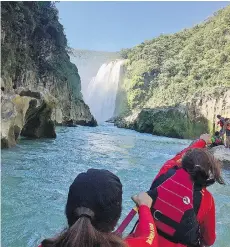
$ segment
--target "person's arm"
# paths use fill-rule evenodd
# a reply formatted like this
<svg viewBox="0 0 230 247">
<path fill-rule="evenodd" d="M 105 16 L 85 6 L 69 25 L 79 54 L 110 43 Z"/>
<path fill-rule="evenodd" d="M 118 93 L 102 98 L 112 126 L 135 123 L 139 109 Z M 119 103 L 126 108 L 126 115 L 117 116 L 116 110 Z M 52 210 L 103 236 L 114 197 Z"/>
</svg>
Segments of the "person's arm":
<svg viewBox="0 0 230 247">
<path fill-rule="evenodd" d="M 208 210 L 200 223 L 201 235 L 201 242 L 203 246 L 212 246 L 214 243 L 216 238 L 215 227 L 216 229 L 215 211 L 215 203 L 213 198 L 211 195 L 211 200 L 208 200 L 208 204 L 209 202 L 210 204 L 209 210 Z M 201 204 L 201 210 L 203 206 L 204 208 L 206 207 Z M 205 202 L 207 206 L 207 199 Z M 205 198 L 204 199 L 205 201 Z"/>
<path fill-rule="evenodd" d="M 153 218 L 151 213 L 149 207 L 145 205 L 141 205 L 139 208 L 139 222 L 137 226 L 136 231 L 131 235 L 133 236 L 128 236 L 126 239 L 126 243 L 131 247 L 148 247 L 152 246 L 154 247 L 158 247 L 158 237 L 157 232 Z"/>
<path fill-rule="evenodd" d="M 173 158 L 165 162 L 161 169 L 160 170 L 156 177 L 158 177 L 163 174 L 167 172 L 170 169 L 176 165 L 180 166 L 181 165 L 181 161 L 183 154 L 187 151 L 191 149 L 198 148 L 202 148 L 206 147 L 206 141 L 202 139 L 196 140 L 193 144 L 188 147 L 184 149 L 180 152 Z"/>
</svg>

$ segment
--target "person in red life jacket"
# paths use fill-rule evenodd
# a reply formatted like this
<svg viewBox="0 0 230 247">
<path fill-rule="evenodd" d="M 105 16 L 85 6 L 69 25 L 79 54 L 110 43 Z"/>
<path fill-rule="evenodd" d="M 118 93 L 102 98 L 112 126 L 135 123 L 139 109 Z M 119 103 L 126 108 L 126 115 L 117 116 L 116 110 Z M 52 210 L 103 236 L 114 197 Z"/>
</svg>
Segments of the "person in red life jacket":
<svg viewBox="0 0 230 247">
<path fill-rule="evenodd" d="M 147 193 L 143 192 L 133 197 L 134 202 L 138 205 L 139 217 L 139 223 L 135 232 L 134 235 L 124 239 L 112 232 L 120 217 L 122 208 L 122 185 L 118 177 L 112 173 L 106 170 L 90 169 L 86 172 L 78 175 L 70 187 L 65 211 L 68 223 L 68 228 L 58 235 L 57 237 L 43 240 L 39 247 L 115 247 L 158 247 L 156 229 L 150 209 L 152 202 L 152 200 Z"/>
<path fill-rule="evenodd" d="M 219 131 L 216 131 L 215 133 L 211 138 L 212 143 L 211 144 L 209 147 L 219 146 L 220 145 L 224 145 L 223 136 L 221 136 Z"/>
<path fill-rule="evenodd" d="M 218 126 L 219 124 L 221 129 L 220 130 L 220 135 L 224 135 L 225 130 L 224 132 L 225 118 L 223 117 L 220 116 L 222 115 L 217 115 L 217 118 L 220 120 L 217 122 Z"/>
<path fill-rule="evenodd" d="M 200 139 L 187 148 L 182 151 L 173 158 L 165 163 L 156 178 L 153 182 L 149 194 L 153 198 L 153 203 L 151 208 L 159 236 L 158 241 L 159 247 L 180 247 L 189 246 L 193 247 L 210 246 L 214 244 L 216 236 L 215 233 L 215 205 L 213 197 L 207 189 L 208 186 L 216 182 L 220 184 L 225 184 L 220 174 L 220 164 L 208 150 L 204 149 L 211 141 L 211 136 L 207 134 L 203 134 Z"/>
<path fill-rule="evenodd" d="M 169 170 L 171 168 L 175 166 L 175 163 L 177 166 L 181 166 L 181 163 L 182 157 L 186 152 L 187 151 L 191 149 L 200 148 L 205 148 L 207 144 L 211 144 L 211 136 L 208 134 L 202 134 L 199 139 L 195 141 L 188 147 L 184 149 L 176 155 L 176 156 L 169 160 L 164 163 L 164 164 L 157 175 L 156 178 L 162 174 L 163 174 Z"/>
</svg>

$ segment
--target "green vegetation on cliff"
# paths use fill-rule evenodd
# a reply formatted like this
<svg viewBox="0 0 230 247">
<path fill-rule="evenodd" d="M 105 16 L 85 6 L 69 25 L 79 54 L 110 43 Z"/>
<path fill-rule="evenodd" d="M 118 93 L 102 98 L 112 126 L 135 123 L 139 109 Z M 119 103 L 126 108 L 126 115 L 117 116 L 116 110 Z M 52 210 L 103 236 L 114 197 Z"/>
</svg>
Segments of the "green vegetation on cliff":
<svg viewBox="0 0 230 247">
<path fill-rule="evenodd" d="M 62 88 L 62 82 L 68 82 L 69 90 L 73 92 L 71 96 L 77 99 L 82 97 L 80 91 L 81 90 L 80 79 L 76 66 L 72 64 L 66 50 L 67 42 L 63 27 L 58 20 L 58 11 L 56 8 L 54 2 L 1 2 L 1 20 L 2 29 L 1 38 L 2 42 L 1 51 L 2 61 L 1 65 L 3 81 L 11 85 L 5 85 L 6 87 L 17 86 L 25 86 L 24 84 L 27 79 L 25 75 L 29 76 L 29 74 L 32 70 L 36 77 L 37 83 L 42 82 L 46 88 L 46 77 L 52 75 L 60 83 L 59 87 Z"/>
<path fill-rule="evenodd" d="M 188 100 L 196 94 L 206 91 L 214 92 L 217 87 L 230 87 L 230 6 L 219 11 L 203 23 L 196 26 L 171 35 L 162 35 L 152 40 L 146 41 L 131 49 L 122 50 L 121 54 L 127 61 L 127 70 L 123 85 L 127 92 L 127 102 L 130 110 L 137 108 L 149 107 L 153 108 L 159 106 L 171 106 Z"/>
</svg>

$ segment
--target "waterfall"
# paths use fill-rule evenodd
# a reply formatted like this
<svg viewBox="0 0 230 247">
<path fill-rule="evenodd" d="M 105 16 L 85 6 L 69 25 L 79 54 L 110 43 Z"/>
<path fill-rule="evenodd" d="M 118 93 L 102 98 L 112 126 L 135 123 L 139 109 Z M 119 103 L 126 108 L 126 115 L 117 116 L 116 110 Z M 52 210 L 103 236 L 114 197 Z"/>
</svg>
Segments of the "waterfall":
<svg viewBox="0 0 230 247">
<path fill-rule="evenodd" d="M 124 62 L 123 60 L 118 60 L 107 63 L 104 63 L 99 69 L 96 76 L 92 78 L 88 86 L 85 98 L 86 103 L 89 105 L 91 112 L 98 122 L 102 122 L 107 120 L 113 116 L 115 108 L 116 97 L 119 81 L 121 77 L 122 69 L 121 69 Z"/>
</svg>

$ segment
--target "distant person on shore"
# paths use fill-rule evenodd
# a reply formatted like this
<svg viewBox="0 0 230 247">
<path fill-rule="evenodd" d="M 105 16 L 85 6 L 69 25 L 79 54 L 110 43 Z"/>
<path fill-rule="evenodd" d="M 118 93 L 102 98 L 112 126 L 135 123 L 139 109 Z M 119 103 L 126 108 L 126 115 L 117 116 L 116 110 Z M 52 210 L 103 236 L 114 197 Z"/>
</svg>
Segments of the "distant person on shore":
<svg viewBox="0 0 230 247">
<path fill-rule="evenodd" d="M 230 148 L 230 121 L 229 119 L 226 123 L 226 131 L 225 129 L 226 133 L 226 148 Z"/>
<path fill-rule="evenodd" d="M 217 123 L 218 126 L 219 124 L 221 129 L 220 130 L 220 135 L 223 136 L 225 132 L 224 128 L 225 122 L 225 118 L 220 115 L 217 115 L 217 117 L 219 120 Z"/>
<path fill-rule="evenodd" d="M 106 170 L 90 169 L 86 172 L 78 175 L 70 187 L 65 211 L 68 223 L 68 227 L 56 237 L 43 240 L 39 247 L 124 247 L 158 247 L 158 236 L 150 209 L 152 202 L 151 198 L 147 193 L 142 192 L 132 198 L 139 208 L 139 222 L 136 230 L 134 234 L 124 239 L 112 232 L 114 229 L 120 217 L 122 208 L 122 185 L 118 177 L 112 173 Z"/>
<path fill-rule="evenodd" d="M 216 131 L 214 135 L 212 136 L 211 141 L 212 142 L 210 146 L 209 147 L 219 146 L 220 145 L 224 145 L 224 143 L 223 136 L 221 136 L 219 131 Z"/>
</svg>

